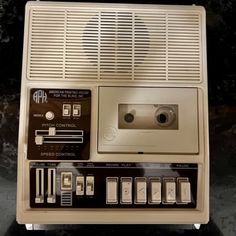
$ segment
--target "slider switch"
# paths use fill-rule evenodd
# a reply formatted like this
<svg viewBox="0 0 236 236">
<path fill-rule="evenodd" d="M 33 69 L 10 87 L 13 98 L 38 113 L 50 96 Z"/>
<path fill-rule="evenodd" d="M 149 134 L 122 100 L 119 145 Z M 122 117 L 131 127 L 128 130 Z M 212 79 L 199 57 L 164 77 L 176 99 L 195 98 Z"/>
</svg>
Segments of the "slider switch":
<svg viewBox="0 0 236 236">
<path fill-rule="evenodd" d="M 84 195 L 84 176 L 77 176 L 76 179 L 76 195 L 80 196 Z"/>
</svg>

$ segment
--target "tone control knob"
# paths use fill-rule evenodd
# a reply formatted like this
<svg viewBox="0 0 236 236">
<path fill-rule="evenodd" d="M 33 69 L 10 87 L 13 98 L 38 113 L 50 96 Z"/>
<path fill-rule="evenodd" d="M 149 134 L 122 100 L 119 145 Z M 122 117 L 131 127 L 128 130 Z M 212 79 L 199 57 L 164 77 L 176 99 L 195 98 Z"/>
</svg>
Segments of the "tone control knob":
<svg viewBox="0 0 236 236">
<path fill-rule="evenodd" d="M 126 115 L 125 113 L 124 120 L 128 123 L 129 123 L 133 122 L 134 118 L 134 115 L 131 113 L 127 113 Z"/>
<path fill-rule="evenodd" d="M 52 111 L 48 111 L 45 115 L 45 116 L 47 120 L 50 120 L 54 119 L 55 116 L 53 112 Z"/>
</svg>

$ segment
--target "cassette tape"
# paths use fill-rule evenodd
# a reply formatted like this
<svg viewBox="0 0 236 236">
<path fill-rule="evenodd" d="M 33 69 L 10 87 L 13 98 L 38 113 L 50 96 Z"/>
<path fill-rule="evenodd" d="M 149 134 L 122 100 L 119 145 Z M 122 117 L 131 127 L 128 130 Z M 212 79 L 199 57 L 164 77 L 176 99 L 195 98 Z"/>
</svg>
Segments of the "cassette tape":
<svg viewBox="0 0 236 236">
<path fill-rule="evenodd" d="M 111 87 L 99 87 L 99 118 L 98 149 L 99 152 L 144 153 L 188 153 L 194 154 L 198 153 L 198 130 L 197 89 L 193 88 L 163 88 Z"/>
</svg>

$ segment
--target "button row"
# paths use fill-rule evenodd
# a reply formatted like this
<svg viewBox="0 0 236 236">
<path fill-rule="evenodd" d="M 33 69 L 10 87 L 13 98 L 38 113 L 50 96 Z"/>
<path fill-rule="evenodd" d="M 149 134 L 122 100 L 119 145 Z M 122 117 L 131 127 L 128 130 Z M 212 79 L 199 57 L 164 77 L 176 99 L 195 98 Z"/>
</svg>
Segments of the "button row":
<svg viewBox="0 0 236 236">
<path fill-rule="evenodd" d="M 106 177 L 106 204 L 119 204 L 119 199 L 121 204 L 132 204 L 134 199 L 134 204 L 146 204 L 148 201 L 148 204 L 175 204 L 173 203 L 182 204 L 186 204 L 191 203 L 191 185 L 187 177 L 178 177 L 177 179 L 172 177 L 164 177 L 161 181 L 161 178 L 157 177 L 153 177 L 148 179 L 144 177 L 138 177 L 134 178 L 134 193 L 133 190 L 133 177 L 120 177 L 120 199 L 118 191 L 119 179 L 118 177 Z"/>
</svg>

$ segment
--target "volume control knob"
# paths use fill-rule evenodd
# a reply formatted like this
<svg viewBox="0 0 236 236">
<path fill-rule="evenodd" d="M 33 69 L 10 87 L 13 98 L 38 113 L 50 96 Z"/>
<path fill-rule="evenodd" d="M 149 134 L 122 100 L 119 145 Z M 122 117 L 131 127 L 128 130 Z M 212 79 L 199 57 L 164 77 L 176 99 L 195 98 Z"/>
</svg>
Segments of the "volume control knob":
<svg viewBox="0 0 236 236">
<path fill-rule="evenodd" d="M 45 115 L 45 116 L 47 120 L 50 120 L 54 119 L 55 116 L 53 112 L 52 111 L 48 111 Z"/>
</svg>

